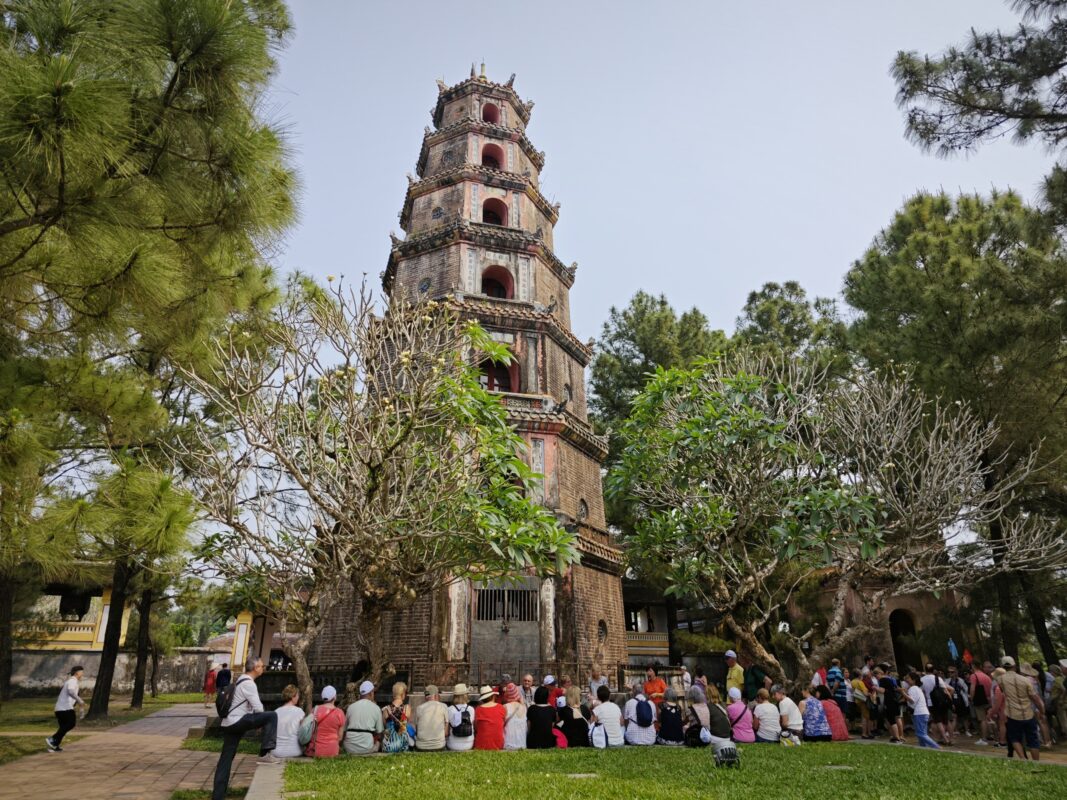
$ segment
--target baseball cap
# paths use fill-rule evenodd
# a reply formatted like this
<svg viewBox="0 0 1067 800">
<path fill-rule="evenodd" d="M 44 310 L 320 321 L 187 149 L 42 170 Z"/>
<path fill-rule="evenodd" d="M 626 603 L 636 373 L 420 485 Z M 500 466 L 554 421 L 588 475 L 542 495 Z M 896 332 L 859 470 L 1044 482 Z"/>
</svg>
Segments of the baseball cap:
<svg viewBox="0 0 1067 800">
<path fill-rule="evenodd" d="M 359 691 L 360 695 L 363 696 L 371 694 L 374 690 L 374 685 L 371 681 L 367 680 L 360 684 Z"/>
<path fill-rule="evenodd" d="M 1016 664 L 1015 660 L 1010 656 L 1004 656 L 1001 660 L 1001 666 L 1006 667 L 1014 667 Z"/>
<path fill-rule="evenodd" d="M 732 650 L 727 650 L 724 657 L 729 658 L 737 658 L 737 655 L 735 651 L 731 649 Z"/>
<path fill-rule="evenodd" d="M 331 685 L 326 685 L 321 692 L 322 701 L 327 702 L 335 699 L 337 695 L 337 689 Z"/>
<path fill-rule="evenodd" d="M 439 689 L 436 685 L 432 684 L 427 684 L 424 689 L 424 693 L 426 697 L 430 697 L 439 694 Z"/>
<path fill-rule="evenodd" d="M 550 674 L 545 676 L 543 680 L 543 685 L 547 686 L 555 684 L 555 677 Z"/>
<path fill-rule="evenodd" d="M 731 687 L 728 692 L 729 698 L 736 701 L 741 699 L 741 691 L 736 687 Z"/>
</svg>

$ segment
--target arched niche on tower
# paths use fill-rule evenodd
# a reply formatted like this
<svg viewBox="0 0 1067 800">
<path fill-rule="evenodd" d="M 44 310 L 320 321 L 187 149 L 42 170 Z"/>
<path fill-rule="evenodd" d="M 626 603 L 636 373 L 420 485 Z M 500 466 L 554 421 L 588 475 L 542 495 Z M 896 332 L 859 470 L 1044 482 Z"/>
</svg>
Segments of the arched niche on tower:
<svg viewBox="0 0 1067 800">
<path fill-rule="evenodd" d="M 502 299 L 514 299 L 514 279 L 509 269 L 499 265 L 493 265 L 484 270 L 481 277 L 481 293 L 487 296 Z"/>
<path fill-rule="evenodd" d="M 482 205 L 482 223 L 504 226 L 508 226 L 508 206 L 500 198 L 487 198 Z"/>
<path fill-rule="evenodd" d="M 492 124 L 499 124 L 501 119 L 501 112 L 499 106 L 493 103 L 486 102 L 482 105 L 481 114 L 482 121 Z"/>
<path fill-rule="evenodd" d="M 479 365 L 479 379 L 482 387 L 490 391 L 505 392 L 521 392 L 519 368 L 516 359 L 509 364 L 498 363 L 491 360 L 484 360 Z"/>
<path fill-rule="evenodd" d="M 486 143 L 483 147 L 481 153 L 481 166 L 497 170 L 503 170 L 505 162 L 505 153 L 503 149 L 500 145 L 493 143 Z"/>
</svg>

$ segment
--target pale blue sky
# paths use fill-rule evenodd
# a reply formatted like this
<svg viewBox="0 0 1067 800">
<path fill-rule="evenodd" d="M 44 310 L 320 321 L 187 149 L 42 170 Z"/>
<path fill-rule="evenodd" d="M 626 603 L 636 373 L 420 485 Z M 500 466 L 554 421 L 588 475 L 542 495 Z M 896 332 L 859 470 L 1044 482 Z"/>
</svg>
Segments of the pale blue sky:
<svg viewBox="0 0 1067 800">
<path fill-rule="evenodd" d="M 471 62 L 485 60 L 490 78 L 503 82 L 514 71 L 516 91 L 536 103 L 528 131 L 532 143 L 547 154 L 542 191 L 563 204 L 554 242 L 560 260 L 580 262 L 572 297 L 572 325 L 581 339 L 598 335 L 611 305 L 623 306 L 637 289 L 666 293 L 675 308 L 700 307 L 716 326 L 730 330 L 748 292 L 768 281 L 798 280 L 813 294 L 838 295 L 843 274 L 906 198 L 920 188 L 972 191 L 1011 187 L 1031 198 L 1053 158 L 1038 147 L 997 143 L 967 158 L 939 159 L 906 142 L 888 67 L 899 48 L 933 53 L 964 38 L 968 28 L 1013 27 L 1018 19 L 1002 0 L 764 0 L 760 2 L 469 2 L 290 0 L 296 29 L 271 93 L 268 114 L 287 127 L 302 182 L 301 217 L 277 260 L 281 269 L 376 279 L 387 259 L 390 229 L 400 233 L 397 216 L 437 94 L 436 77 L 453 84 L 467 77 Z"/>
</svg>

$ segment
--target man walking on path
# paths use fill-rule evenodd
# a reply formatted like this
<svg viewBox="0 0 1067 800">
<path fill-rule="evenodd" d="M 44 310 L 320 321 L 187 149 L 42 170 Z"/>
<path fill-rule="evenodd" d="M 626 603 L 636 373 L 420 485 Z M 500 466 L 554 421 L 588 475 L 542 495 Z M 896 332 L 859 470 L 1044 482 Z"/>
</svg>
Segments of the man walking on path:
<svg viewBox="0 0 1067 800">
<path fill-rule="evenodd" d="M 85 706 L 84 702 L 79 695 L 79 683 L 83 673 L 83 667 L 79 665 L 73 667 L 70 672 L 70 677 L 64 682 L 54 708 L 55 716 L 58 722 L 58 729 L 55 734 L 45 739 L 49 751 L 62 752 L 61 743 L 65 735 L 76 726 L 76 717 L 75 706 Z"/>
<path fill-rule="evenodd" d="M 1004 704 L 1008 745 L 1020 759 L 1025 759 L 1027 747 L 1032 759 L 1038 762 L 1040 745 L 1037 722 L 1034 712 L 1035 706 L 1044 713 L 1044 701 L 1035 690 L 1031 681 L 1016 671 L 1016 663 L 1012 657 L 1006 655 L 1002 660 L 1002 667 L 1007 671 L 998 681 L 1004 696 Z"/>
<path fill-rule="evenodd" d="M 259 763 L 282 763 L 281 759 L 274 757 L 272 753 L 275 747 L 278 718 L 275 712 L 265 712 L 254 681 L 265 671 L 262 658 L 249 659 L 245 666 L 245 673 L 237 679 L 228 712 L 220 723 L 223 729 L 223 745 L 215 775 L 212 800 L 225 800 L 232 763 L 242 736 L 245 732 L 257 728 L 263 728 Z"/>
<path fill-rule="evenodd" d="M 223 663 L 216 677 L 216 691 L 220 693 L 224 691 L 227 686 L 232 682 L 232 673 L 228 666 L 228 663 Z"/>
</svg>

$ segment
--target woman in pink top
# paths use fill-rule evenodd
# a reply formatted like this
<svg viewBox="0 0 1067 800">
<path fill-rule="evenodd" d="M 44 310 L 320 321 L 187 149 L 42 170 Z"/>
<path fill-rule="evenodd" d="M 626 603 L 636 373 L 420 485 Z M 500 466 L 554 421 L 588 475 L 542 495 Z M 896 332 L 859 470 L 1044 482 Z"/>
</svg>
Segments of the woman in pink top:
<svg viewBox="0 0 1067 800">
<path fill-rule="evenodd" d="M 755 735 L 751 711 L 741 698 L 741 692 L 737 687 L 733 687 L 728 691 L 728 696 L 731 702 L 726 709 L 731 726 L 732 732 L 731 738 L 738 743 L 755 743 Z"/>
<path fill-rule="evenodd" d="M 318 758 L 330 758 L 338 756 L 340 751 L 340 745 L 345 735 L 346 718 L 345 713 L 335 706 L 335 701 L 337 693 L 335 688 L 331 686 L 325 686 L 321 694 L 324 702 L 315 708 L 314 715 L 316 722 L 315 733 L 307 749 L 306 754 Z"/>
</svg>

